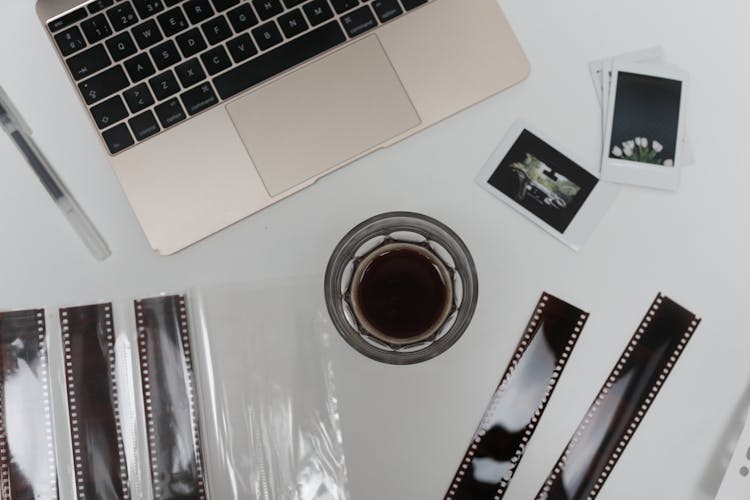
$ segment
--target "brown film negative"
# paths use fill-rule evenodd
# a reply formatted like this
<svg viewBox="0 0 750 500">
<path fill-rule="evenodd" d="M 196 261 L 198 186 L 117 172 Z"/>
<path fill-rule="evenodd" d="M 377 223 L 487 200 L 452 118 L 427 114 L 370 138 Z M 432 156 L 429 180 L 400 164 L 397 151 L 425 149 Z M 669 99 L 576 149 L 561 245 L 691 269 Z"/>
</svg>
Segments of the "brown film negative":
<svg viewBox="0 0 750 500">
<path fill-rule="evenodd" d="M 554 389 L 588 317 L 587 313 L 545 292 L 536 306 L 534 313 L 490 403 L 445 496 L 445 500 L 498 500 L 502 498 Z"/>
<path fill-rule="evenodd" d="M 205 500 L 206 496 L 200 444 L 200 439 L 186 303 L 184 296 L 165 296 L 134 301 L 138 332 L 139 355 L 143 385 L 143 396 L 146 415 L 152 483 L 155 498 L 165 500 Z"/>
<path fill-rule="evenodd" d="M 598 494 L 700 322 L 693 314 L 668 298 L 659 294 L 628 344 L 560 458 L 537 495 L 537 500 L 593 500 Z"/>
<path fill-rule="evenodd" d="M 38 309 L 0 313 L 0 416 L 0 499 L 8 500 L 58 499 L 58 494 L 51 420 L 48 366 L 46 344 L 46 330 L 44 310 Z"/>
<path fill-rule="evenodd" d="M 87 500 L 100 498 L 126 500 L 130 498 L 119 413 L 115 357 L 115 337 L 111 303 L 60 309 L 60 317 L 64 347 L 68 404 L 74 464 L 77 500 Z"/>
</svg>

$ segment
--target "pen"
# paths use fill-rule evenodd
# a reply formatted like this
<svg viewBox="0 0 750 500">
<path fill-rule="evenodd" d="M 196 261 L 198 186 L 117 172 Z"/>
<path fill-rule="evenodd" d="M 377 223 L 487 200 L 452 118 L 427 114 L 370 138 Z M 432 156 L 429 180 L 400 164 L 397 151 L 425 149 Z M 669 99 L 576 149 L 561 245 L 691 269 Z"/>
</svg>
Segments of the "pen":
<svg viewBox="0 0 750 500">
<path fill-rule="evenodd" d="M 5 92 L 0 86 L 0 125 L 16 145 L 49 194 L 65 216 L 78 235 L 96 259 L 103 260 L 111 255 L 108 245 L 62 181 L 31 137 L 31 130 L 13 105 Z"/>
</svg>

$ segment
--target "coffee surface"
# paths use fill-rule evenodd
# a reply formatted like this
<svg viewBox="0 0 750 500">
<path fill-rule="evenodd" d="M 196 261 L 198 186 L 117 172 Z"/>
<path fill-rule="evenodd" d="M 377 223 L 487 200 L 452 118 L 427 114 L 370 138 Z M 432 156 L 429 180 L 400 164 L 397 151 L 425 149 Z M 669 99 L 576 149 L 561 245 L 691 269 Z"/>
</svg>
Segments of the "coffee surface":
<svg viewBox="0 0 750 500">
<path fill-rule="evenodd" d="M 441 319 L 447 303 L 451 300 L 448 287 L 438 267 L 426 255 L 407 248 L 387 250 L 375 257 L 363 271 L 355 293 L 363 315 L 378 331 L 384 335 L 401 340 L 419 336 L 434 326 Z"/>
</svg>

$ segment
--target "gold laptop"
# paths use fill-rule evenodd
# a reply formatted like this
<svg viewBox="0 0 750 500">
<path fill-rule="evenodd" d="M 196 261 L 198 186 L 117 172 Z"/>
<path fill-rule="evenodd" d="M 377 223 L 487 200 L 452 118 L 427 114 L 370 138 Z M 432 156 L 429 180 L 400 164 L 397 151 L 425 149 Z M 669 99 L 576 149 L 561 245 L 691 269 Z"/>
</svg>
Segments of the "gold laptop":
<svg viewBox="0 0 750 500">
<path fill-rule="evenodd" d="M 318 178 L 375 150 L 394 143 L 526 78 L 529 65 L 496 0 L 93 0 L 37 0 L 37 10 L 101 138 L 116 173 L 152 247 L 162 254 L 171 254 L 314 183 Z"/>
</svg>

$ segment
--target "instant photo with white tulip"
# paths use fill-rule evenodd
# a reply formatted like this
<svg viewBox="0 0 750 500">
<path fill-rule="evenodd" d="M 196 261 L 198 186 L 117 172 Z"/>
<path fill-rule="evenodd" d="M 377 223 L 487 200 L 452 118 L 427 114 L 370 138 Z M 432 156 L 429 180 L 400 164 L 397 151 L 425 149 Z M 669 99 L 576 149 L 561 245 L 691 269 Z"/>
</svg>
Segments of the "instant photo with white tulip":
<svg viewBox="0 0 750 500">
<path fill-rule="evenodd" d="M 616 63 L 638 63 L 660 65 L 668 65 L 663 47 L 658 46 L 629 52 L 612 57 L 595 60 L 589 63 L 589 69 L 596 94 L 602 108 L 602 127 L 606 132 L 606 122 L 609 100 L 609 89 L 611 84 L 612 66 Z M 683 142 L 681 166 L 685 166 L 693 164 L 695 160 L 689 135 L 686 129 Z M 605 88 L 607 97 L 605 101 Z"/>
<path fill-rule="evenodd" d="M 481 170 L 476 180 L 481 187 L 519 212 L 577 251 L 583 245 L 618 194 L 620 186 L 602 182 L 557 146 L 544 139 L 541 133 L 520 121 L 515 123 Z"/>
<path fill-rule="evenodd" d="M 676 190 L 679 184 L 684 138 L 685 105 L 688 77 L 684 72 L 671 66 L 616 62 L 611 65 L 611 82 L 609 88 L 604 90 L 603 98 L 607 105 L 605 133 L 601 173 L 601 178 L 608 181 L 669 190 Z"/>
</svg>

